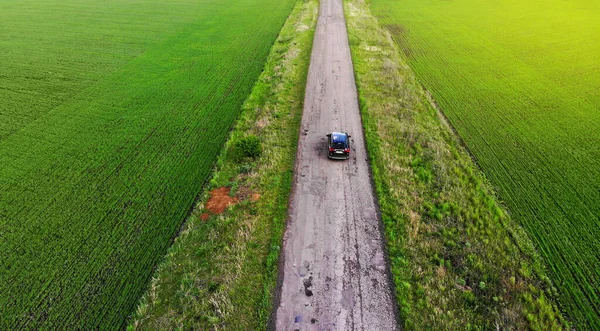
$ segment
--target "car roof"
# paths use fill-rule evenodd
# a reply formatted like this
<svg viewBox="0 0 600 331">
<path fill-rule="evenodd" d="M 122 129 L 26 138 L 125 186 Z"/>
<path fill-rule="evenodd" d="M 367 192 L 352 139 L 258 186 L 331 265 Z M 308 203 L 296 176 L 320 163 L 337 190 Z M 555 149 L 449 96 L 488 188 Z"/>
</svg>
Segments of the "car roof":
<svg viewBox="0 0 600 331">
<path fill-rule="evenodd" d="M 347 133 L 339 132 L 333 132 L 331 133 L 332 141 L 335 142 L 346 142 L 347 140 Z"/>
</svg>

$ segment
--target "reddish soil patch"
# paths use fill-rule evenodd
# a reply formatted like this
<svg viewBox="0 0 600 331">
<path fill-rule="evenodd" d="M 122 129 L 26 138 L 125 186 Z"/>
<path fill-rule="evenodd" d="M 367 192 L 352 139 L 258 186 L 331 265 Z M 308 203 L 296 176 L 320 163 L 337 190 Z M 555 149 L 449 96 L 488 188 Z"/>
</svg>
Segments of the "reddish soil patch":
<svg viewBox="0 0 600 331">
<path fill-rule="evenodd" d="M 219 214 L 224 212 L 227 207 L 238 202 L 238 198 L 234 197 L 233 198 L 229 196 L 230 188 L 226 187 L 221 187 L 210 192 L 210 197 L 206 205 L 206 209 L 210 212 L 214 214 Z"/>
<path fill-rule="evenodd" d="M 211 215 L 207 213 L 203 213 L 200 217 L 201 220 L 204 221 L 208 220 L 208 219 L 210 216 Z"/>
<path fill-rule="evenodd" d="M 260 199 L 261 195 L 258 193 L 254 193 L 252 194 L 250 199 L 253 201 L 256 201 Z"/>
</svg>

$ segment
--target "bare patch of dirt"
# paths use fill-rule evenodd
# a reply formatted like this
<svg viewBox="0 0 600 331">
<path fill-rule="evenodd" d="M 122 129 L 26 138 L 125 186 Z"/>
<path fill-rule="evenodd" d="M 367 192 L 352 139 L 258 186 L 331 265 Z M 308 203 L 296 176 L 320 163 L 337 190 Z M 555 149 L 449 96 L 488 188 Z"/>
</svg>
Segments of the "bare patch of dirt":
<svg viewBox="0 0 600 331">
<path fill-rule="evenodd" d="M 211 214 L 221 214 L 230 206 L 248 199 L 252 201 L 258 201 L 262 196 L 258 193 L 252 192 L 248 187 L 243 186 L 239 188 L 235 197 L 230 196 L 230 187 L 220 187 L 209 192 L 210 197 L 206 203 L 205 207 L 208 212 L 203 213 L 199 216 L 202 221 L 207 221 Z"/>
<path fill-rule="evenodd" d="M 214 214 L 220 214 L 224 212 L 226 208 L 238 202 L 238 197 L 229 197 L 230 187 L 222 187 L 217 189 L 210 191 L 210 197 L 206 204 L 206 209 L 210 212 Z"/>
</svg>

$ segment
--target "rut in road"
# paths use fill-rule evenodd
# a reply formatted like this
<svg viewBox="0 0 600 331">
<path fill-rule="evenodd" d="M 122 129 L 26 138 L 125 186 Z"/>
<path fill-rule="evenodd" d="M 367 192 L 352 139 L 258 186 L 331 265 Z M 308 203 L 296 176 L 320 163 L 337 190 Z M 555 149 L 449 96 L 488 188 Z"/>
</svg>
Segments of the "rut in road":
<svg viewBox="0 0 600 331">
<path fill-rule="evenodd" d="M 364 139 L 347 33 L 341 0 L 321 0 L 307 83 L 301 131 L 297 154 L 295 178 L 291 197 L 288 223 L 284 239 L 283 261 L 280 279 L 280 300 L 275 315 L 276 330 L 398 330 L 397 310 L 385 257 L 380 218 L 371 180 Z M 331 131 L 345 131 L 352 135 L 351 159 L 347 161 L 335 161 L 327 159 L 326 134 Z"/>
</svg>

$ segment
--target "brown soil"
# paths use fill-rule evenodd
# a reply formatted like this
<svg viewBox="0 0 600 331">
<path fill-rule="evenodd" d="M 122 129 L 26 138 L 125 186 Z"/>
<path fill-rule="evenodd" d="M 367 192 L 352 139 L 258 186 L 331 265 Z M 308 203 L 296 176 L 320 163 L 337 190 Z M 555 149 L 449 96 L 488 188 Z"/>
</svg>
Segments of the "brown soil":
<svg viewBox="0 0 600 331">
<path fill-rule="evenodd" d="M 223 213 L 227 207 L 238 202 L 238 198 L 233 196 L 233 198 L 229 196 L 230 188 L 226 187 L 221 187 L 210 192 L 210 197 L 206 205 L 206 208 L 210 213 L 217 214 Z"/>
<path fill-rule="evenodd" d="M 204 221 L 208 220 L 208 219 L 210 216 L 211 215 L 207 213 L 203 213 L 200 217 L 201 220 Z"/>
</svg>

